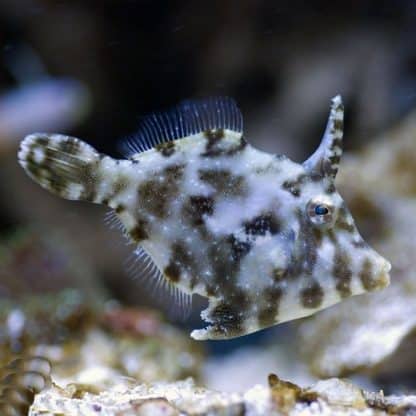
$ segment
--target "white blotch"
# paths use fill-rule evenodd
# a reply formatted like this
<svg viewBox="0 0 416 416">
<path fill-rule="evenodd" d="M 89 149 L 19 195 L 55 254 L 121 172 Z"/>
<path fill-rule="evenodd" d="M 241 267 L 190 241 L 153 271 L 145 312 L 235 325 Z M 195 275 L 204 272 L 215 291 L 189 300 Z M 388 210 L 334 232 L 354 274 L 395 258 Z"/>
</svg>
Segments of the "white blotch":
<svg viewBox="0 0 416 416">
<path fill-rule="evenodd" d="M 45 157 L 45 153 L 44 153 L 43 149 L 37 148 L 35 148 L 33 152 L 33 156 L 35 161 L 37 164 L 41 164 L 44 161 Z"/>
<path fill-rule="evenodd" d="M 80 184 L 74 183 L 72 183 L 67 186 L 67 194 L 70 199 L 79 199 L 84 189 L 84 186 Z"/>
</svg>

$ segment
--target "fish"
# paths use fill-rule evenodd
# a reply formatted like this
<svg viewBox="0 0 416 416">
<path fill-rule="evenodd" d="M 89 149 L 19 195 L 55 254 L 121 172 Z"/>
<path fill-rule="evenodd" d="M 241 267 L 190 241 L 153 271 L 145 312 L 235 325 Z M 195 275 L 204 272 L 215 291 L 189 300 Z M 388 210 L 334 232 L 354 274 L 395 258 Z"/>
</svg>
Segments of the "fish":
<svg viewBox="0 0 416 416">
<path fill-rule="evenodd" d="M 320 145 L 306 161 L 298 164 L 284 155 L 266 153 L 250 145 L 243 133 L 243 117 L 235 101 L 227 96 L 183 101 L 170 111 L 151 114 L 144 118 L 136 136 L 126 142 L 126 159 L 117 159 L 100 153 L 87 143 L 76 138 L 61 134 L 35 133 L 23 138 L 17 160 L 30 177 L 47 190 L 69 200 L 87 201 L 108 206 L 121 223 L 125 233 L 137 248 L 136 254 L 148 258 L 154 281 L 161 281 L 188 298 L 195 294 L 208 298 L 208 306 L 200 314 L 208 326 L 191 331 L 191 337 L 197 340 L 217 340 L 238 337 L 284 322 L 310 315 L 355 295 L 384 288 L 389 285 L 391 264 L 367 244 L 358 231 L 352 215 L 334 185 L 342 153 L 344 109 L 340 95 L 332 99 L 328 122 Z"/>
</svg>

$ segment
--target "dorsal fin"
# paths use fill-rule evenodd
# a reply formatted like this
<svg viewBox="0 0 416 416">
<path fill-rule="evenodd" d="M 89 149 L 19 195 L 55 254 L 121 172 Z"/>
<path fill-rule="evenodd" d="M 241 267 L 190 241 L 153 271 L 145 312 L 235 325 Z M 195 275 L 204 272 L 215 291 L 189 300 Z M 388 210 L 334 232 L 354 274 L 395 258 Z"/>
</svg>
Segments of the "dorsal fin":
<svg viewBox="0 0 416 416">
<path fill-rule="evenodd" d="M 227 129 L 242 134 L 243 130 L 243 117 L 234 100 L 227 97 L 212 97 L 207 99 L 188 100 L 184 101 L 169 111 L 165 112 L 151 114 L 144 117 L 136 135 L 128 139 L 123 146 L 123 152 L 127 157 L 131 157 L 135 154 L 151 149 L 159 144 L 179 139 L 208 130 L 217 129 Z"/>
</svg>

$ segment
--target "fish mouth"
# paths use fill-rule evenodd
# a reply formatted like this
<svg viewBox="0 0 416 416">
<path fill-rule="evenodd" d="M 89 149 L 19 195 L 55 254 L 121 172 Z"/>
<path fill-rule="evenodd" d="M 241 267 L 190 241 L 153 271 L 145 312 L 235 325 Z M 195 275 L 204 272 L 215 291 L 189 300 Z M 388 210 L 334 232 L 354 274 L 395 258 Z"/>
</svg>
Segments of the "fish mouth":
<svg viewBox="0 0 416 416">
<path fill-rule="evenodd" d="M 376 272 L 374 276 L 374 286 L 371 290 L 380 290 L 389 286 L 390 282 L 390 275 L 389 273 L 391 269 L 391 263 L 382 257 L 380 255 L 379 258 L 377 262 L 378 267 L 376 268 Z"/>
<path fill-rule="evenodd" d="M 379 282 L 379 288 L 381 289 L 386 287 L 389 286 L 390 282 L 390 275 L 389 273 L 391 269 L 391 263 L 385 259 L 383 259 L 383 263 L 378 274 L 376 278 L 377 282 Z"/>
</svg>

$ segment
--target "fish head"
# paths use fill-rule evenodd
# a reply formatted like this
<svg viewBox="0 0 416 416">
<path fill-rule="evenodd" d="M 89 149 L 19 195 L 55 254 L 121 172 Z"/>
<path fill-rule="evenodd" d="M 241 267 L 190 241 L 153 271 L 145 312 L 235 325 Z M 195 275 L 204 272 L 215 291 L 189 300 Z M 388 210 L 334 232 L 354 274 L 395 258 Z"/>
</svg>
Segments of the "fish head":
<svg viewBox="0 0 416 416">
<path fill-rule="evenodd" d="M 314 308 L 316 297 L 307 295 L 323 292 L 321 298 L 328 298 L 318 306 L 323 307 L 350 296 L 387 287 L 390 281 L 389 272 L 391 267 L 389 262 L 366 243 L 361 235 L 345 202 L 337 191 L 335 185 L 335 180 L 342 152 L 343 105 L 339 96 L 333 99 L 331 112 L 325 134 L 320 145 L 313 155 L 302 164 L 303 172 L 299 181 L 299 188 L 293 213 L 293 236 L 291 268 L 293 274 L 304 277 L 301 289 L 306 295 L 301 298 L 304 306 Z"/>
<path fill-rule="evenodd" d="M 333 287 L 337 295 L 341 298 L 386 287 L 390 281 L 389 277 L 390 263 L 365 242 L 356 225 L 353 217 L 341 195 L 336 191 L 332 178 L 323 178 L 319 180 L 313 176 L 306 176 L 304 188 L 295 209 L 295 217 L 293 233 L 294 237 L 292 248 L 292 262 L 297 266 L 293 268 L 297 273 L 307 277 L 310 276 L 318 281 L 325 280 L 321 287 Z"/>
</svg>

